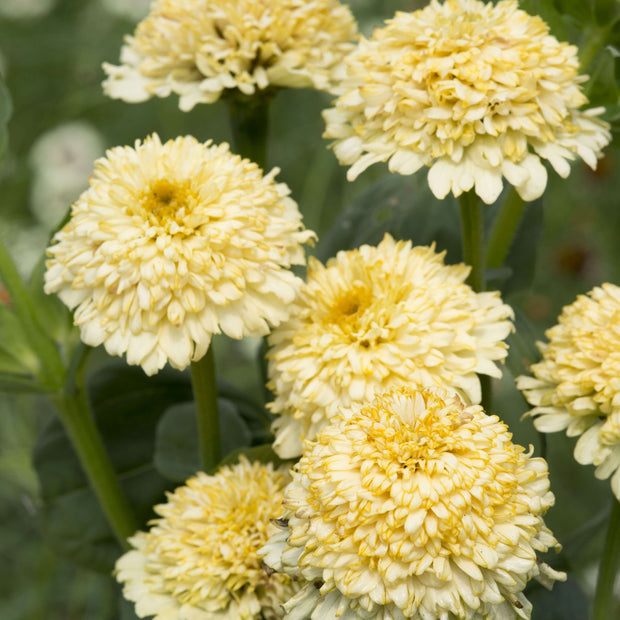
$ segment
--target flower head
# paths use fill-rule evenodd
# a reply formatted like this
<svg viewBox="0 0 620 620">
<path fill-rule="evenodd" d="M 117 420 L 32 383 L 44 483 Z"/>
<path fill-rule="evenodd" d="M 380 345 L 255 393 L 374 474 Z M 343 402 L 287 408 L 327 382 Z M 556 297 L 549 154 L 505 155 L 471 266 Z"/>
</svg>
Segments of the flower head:
<svg viewBox="0 0 620 620">
<path fill-rule="evenodd" d="M 517 378 L 517 385 L 533 408 L 527 415 L 533 417 L 535 426 L 540 432 L 554 432 L 566 429 L 567 436 L 581 436 L 575 447 L 575 458 L 581 464 L 593 464 L 597 466 L 595 474 L 598 479 L 607 479 L 612 473 L 611 486 L 615 495 L 620 501 L 620 287 L 607 283 L 593 289 L 588 295 L 580 295 L 574 303 L 564 308 L 556 325 L 546 332 L 549 343 L 537 343 L 542 355 L 542 361 L 531 366 L 534 377 L 522 376 Z"/>
<path fill-rule="evenodd" d="M 143 101 L 153 96 L 165 97 L 174 92 L 180 96 L 179 108 L 188 112 L 196 103 L 213 103 L 225 92 L 237 92 L 247 95 L 273 87 L 332 89 L 336 71 L 345 55 L 351 51 L 357 38 L 357 27 L 350 10 L 336 0 L 313 0 L 301 2 L 296 0 L 155 0 L 147 17 L 139 23 L 133 36 L 127 37 L 121 52 L 122 66 L 102 65 L 109 77 L 104 83 L 104 90 L 109 96 L 131 102 Z"/>
<path fill-rule="evenodd" d="M 281 617 L 280 604 L 296 591 L 289 577 L 265 572 L 257 552 L 275 528 L 270 519 L 279 512 L 285 486 L 290 479 L 287 473 L 259 463 L 250 463 L 243 458 L 237 465 L 222 468 L 213 477 L 200 473 L 168 496 L 168 503 L 154 507 L 160 518 L 154 520 L 149 532 L 139 532 L 129 540 L 134 549 L 121 556 L 116 565 L 116 579 L 124 585 L 124 596 L 135 603 L 138 617 L 154 616 L 156 620 L 256 620 L 262 618 L 273 620 Z"/>
<path fill-rule="evenodd" d="M 432 0 L 426 8 L 410 13 L 400 12 L 381 29 L 376 29 L 369 40 L 363 39 L 356 50 L 345 59 L 346 73 L 335 107 L 323 112 L 327 125 L 325 137 L 335 139 L 334 150 L 341 163 L 351 166 L 347 176 L 351 181 L 372 163 L 389 160 L 389 170 L 410 175 L 425 165 L 429 167 L 428 182 L 435 196 L 443 199 L 451 190 L 455 196 L 472 189 L 487 203 L 495 202 L 502 189 L 502 176 L 513 185 L 525 201 L 542 196 L 548 177 L 540 159 L 547 159 L 561 177 L 569 176 L 569 162 L 578 156 L 594 169 L 601 150 L 611 140 L 607 124 L 595 118 L 603 109 L 578 110 L 588 102 L 579 85 L 587 78 L 578 74 L 577 48 L 557 41 L 542 20 L 519 10 L 517 0 L 504 0 L 496 4 L 473 0 L 448 0 L 443 4 Z"/>
<path fill-rule="evenodd" d="M 276 397 L 270 409 L 279 415 L 274 425 L 276 435 L 275 450 L 284 458 L 301 455 L 303 438 L 312 439 L 340 407 L 369 400 L 375 394 L 395 386 L 415 384 L 454 388 L 469 402 L 480 402 L 480 384 L 477 373 L 500 377 L 502 373 L 493 361 L 505 359 L 507 346 L 503 340 L 512 329 L 512 309 L 501 302 L 498 292 L 476 293 L 464 283 L 470 268 L 463 264 L 447 266 L 443 263 L 444 254 L 435 252 L 433 247 L 412 247 L 411 242 L 397 241 L 387 235 L 377 247 L 365 245 L 353 251 L 341 252 L 325 266 L 310 258 L 307 281 L 291 311 L 291 318 L 273 331 L 269 338 L 269 385 Z"/>
<path fill-rule="evenodd" d="M 212 334 L 223 332 L 232 337 L 259 336 L 288 317 L 287 305 L 293 300 L 302 282 L 285 267 L 305 262 L 302 244 L 310 240 L 314 233 L 302 230 L 300 215 L 287 187 L 274 181 L 277 169 L 264 176 L 257 165 L 230 153 L 226 144 L 216 146 L 183 136 L 162 145 L 157 134 L 134 146 L 109 149 L 107 157 L 98 160 L 89 187 L 73 206 L 71 217 L 50 248 L 44 287 L 47 293 L 55 292 L 69 308 L 76 308 L 74 319 L 81 331 L 82 340 L 93 347 L 103 343 L 110 355 L 126 354 L 128 363 L 141 365 L 147 374 L 154 374 L 168 362 L 180 370 L 206 354 Z"/>
<path fill-rule="evenodd" d="M 548 583 L 566 577 L 537 561 L 537 553 L 559 545 L 541 517 L 555 501 L 549 487 L 547 464 L 511 442 L 511 434 L 497 416 L 487 416 L 478 405 L 465 407 L 457 395 L 438 388 L 415 390 L 403 387 L 378 396 L 371 403 L 346 409 L 317 435 L 316 441 L 306 443 L 304 454 L 293 472 L 293 482 L 285 489 L 284 513 L 280 523 L 288 525 L 261 550 L 267 566 L 304 579 L 307 583 L 285 606 L 290 620 L 305 618 L 328 620 L 335 618 L 393 620 L 529 618 L 531 606 L 522 593 L 528 579 L 538 576 Z"/>
</svg>

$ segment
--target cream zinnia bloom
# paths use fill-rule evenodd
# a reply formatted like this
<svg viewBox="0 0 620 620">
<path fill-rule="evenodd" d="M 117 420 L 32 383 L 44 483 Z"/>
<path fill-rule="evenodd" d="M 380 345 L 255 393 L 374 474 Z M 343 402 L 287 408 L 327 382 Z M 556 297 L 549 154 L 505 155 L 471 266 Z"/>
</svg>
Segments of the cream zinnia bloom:
<svg viewBox="0 0 620 620">
<path fill-rule="evenodd" d="M 574 303 L 564 308 L 556 325 L 546 332 L 549 343 L 537 343 L 542 355 L 542 361 L 531 366 L 534 377 L 522 376 L 517 379 L 517 385 L 533 408 L 527 415 L 535 418 L 535 427 L 542 432 L 554 432 L 566 429 L 568 437 L 581 436 L 575 447 L 575 458 L 581 464 L 595 464 L 595 477 L 605 479 L 612 475 L 611 484 L 615 496 L 620 502 L 620 287 L 607 283 L 593 289 L 588 295 L 580 295 Z"/>
<path fill-rule="evenodd" d="M 607 124 L 596 118 L 604 109 L 578 110 L 588 101 L 579 86 L 587 77 L 578 75 L 577 48 L 554 39 L 544 21 L 519 10 L 516 0 L 505 0 L 495 5 L 475 0 L 448 0 L 443 4 L 433 0 L 426 8 L 410 13 L 400 12 L 381 29 L 376 29 L 369 40 L 364 39 L 345 62 L 347 75 L 334 107 L 323 112 L 327 125 L 325 137 L 334 138 L 334 151 L 342 164 L 351 165 L 347 175 L 351 181 L 372 163 L 389 160 L 390 171 L 411 175 L 423 166 L 429 166 L 428 181 L 432 192 L 441 200 L 451 191 L 456 196 L 472 188 L 487 203 L 495 202 L 502 189 L 504 176 L 528 202 L 543 195 L 548 175 L 540 159 L 548 160 L 559 175 L 566 178 L 570 171 L 569 162 L 578 156 L 594 169 L 603 147 L 611 140 Z"/>
<path fill-rule="evenodd" d="M 226 92 L 250 95 L 268 88 L 290 87 L 297 88 L 311 87 L 323 90 L 332 90 L 343 57 L 352 50 L 357 39 L 357 26 L 349 9 L 335 0 L 155 0 L 147 17 L 139 23 L 133 36 L 128 36 L 121 52 L 121 66 L 102 65 L 109 77 L 104 83 L 105 94 L 131 102 L 141 102 L 153 96 L 165 97 L 173 92 L 180 96 L 179 107 L 186 112 L 198 103 L 212 103 Z"/>
<path fill-rule="evenodd" d="M 134 602 L 137 615 L 141 617 L 154 616 L 154 620 L 273 620 L 282 617 L 281 603 L 297 591 L 288 576 L 265 571 L 257 552 L 277 528 L 269 520 L 280 512 L 284 488 L 290 479 L 288 473 L 260 463 L 250 463 L 242 458 L 240 464 L 223 468 L 212 477 L 200 472 L 168 497 L 168 503 L 154 507 L 160 518 L 154 520 L 149 532 L 139 532 L 128 540 L 134 548 L 117 561 L 115 573 L 117 580 L 124 584 L 123 593 L 126 599 Z"/>
<path fill-rule="evenodd" d="M 155 134 L 134 147 L 117 147 L 107 151 L 107 157 L 97 160 L 90 187 L 73 206 L 70 220 L 58 234 L 48 252 L 45 292 L 55 292 L 69 308 L 75 309 L 74 322 L 80 327 L 82 340 L 93 347 L 102 344 L 111 355 L 127 355 L 127 363 L 141 365 L 147 374 L 154 374 L 168 362 L 179 370 L 205 355 L 213 333 L 223 332 L 234 338 L 265 335 L 271 327 L 288 318 L 288 307 L 303 282 L 285 267 L 306 262 L 302 245 L 315 235 L 302 229 L 300 214 L 285 185 L 274 181 L 277 169 L 264 176 L 257 165 L 230 153 L 227 145 L 202 144 L 191 137 L 180 137 L 163 145 Z"/>
<path fill-rule="evenodd" d="M 276 438 L 274 449 L 283 459 L 301 455 L 303 438 L 312 439 L 340 407 L 368 400 L 375 394 L 395 386 L 414 384 L 454 388 L 470 403 L 480 402 L 481 392 L 477 373 L 501 378 L 501 371 L 494 362 L 506 358 L 507 348 L 504 340 L 512 329 L 512 309 L 502 302 L 498 292 L 475 293 L 465 282 L 470 270 L 465 264 L 444 266 L 444 253 L 436 253 L 433 247 L 412 247 L 411 242 L 396 241 L 388 234 L 376 248 L 366 245 L 352 251 L 342 251 L 324 266 L 315 259 L 310 259 L 307 281 L 291 310 L 291 318 L 273 331 L 269 338 L 269 386 L 276 396 L 269 408 L 279 416 L 274 423 Z"/>
<path fill-rule="evenodd" d="M 486 415 L 477 404 L 466 408 L 455 393 L 436 388 L 416 390 L 403 387 L 380 396 L 367 405 L 346 409 L 305 446 L 304 454 L 292 472 L 293 481 L 286 489 L 280 530 L 261 551 L 268 566 L 307 581 L 298 594 L 285 603 L 287 620 L 352 620 L 509 619 L 530 617 L 531 605 L 522 592 L 529 578 L 538 578 L 547 585 L 566 576 L 537 561 L 537 553 L 560 547 L 541 517 L 555 501 L 549 487 L 547 464 L 511 442 L 511 435 L 496 415 Z"/>
</svg>

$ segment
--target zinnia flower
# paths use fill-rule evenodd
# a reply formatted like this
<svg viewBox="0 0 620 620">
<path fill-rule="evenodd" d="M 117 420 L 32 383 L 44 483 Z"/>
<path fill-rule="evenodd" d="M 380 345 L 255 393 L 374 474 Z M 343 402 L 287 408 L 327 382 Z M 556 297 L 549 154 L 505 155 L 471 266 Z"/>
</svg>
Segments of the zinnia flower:
<svg viewBox="0 0 620 620">
<path fill-rule="evenodd" d="M 476 293 L 464 282 L 471 268 L 463 264 L 448 266 L 443 263 L 444 253 L 436 253 L 433 247 L 412 247 L 411 242 L 397 241 L 387 235 L 377 247 L 365 245 L 353 251 L 341 251 L 324 266 L 315 259 L 310 259 L 307 281 L 291 310 L 291 317 L 272 332 L 269 338 L 269 386 L 276 396 L 269 408 L 279 415 L 274 424 L 276 436 L 274 448 L 281 457 L 289 458 L 301 455 L 303 438 L 312 439 L 340 407 L 369 400 L 375 394 L 395 386 L 414 384 L 454 388 L 470 403 L 480 402 L 481 394 L 478 373 L 501 378 L 501 371 L 494 362 L 506 358 L 508 346 L 503 341 L 512 329 L 512 309 L 502 303 L 498 292 Z"/>
<path fill-rule="evenodd" d="M 180 96 L 179 107 L 186 112 L 197 104 L 214 102 L 225 92 L 237 92 L 247 96 L 269 88 L 281 87 L 333 89 L 335 74 L 344 56 L 352 50 L 357 39 L 357 27 L 350 10 L 336 0 L 168 0 L 155 0 L 147 17 L 138 24 L 134 36 L 127 37 L 121 52 L 122 66 L 102 65 L 109 77 L 104 83 L 105 94 L 131 102 L 143 101 L 153 96 L 167 97 L 172 91 Z"/>
<path fill-rule="evenodd" d="M 530 618 L 531 605 L 522 592 L 529 578 L 538 577 L 547 585 L 566 576 L 537 561 L 537 553 L 560 547 L 541 517 L 555 501 L 549 487 L 547 464 L 511 442 L 511 435 L 496 415 L 486 415 L 478 405 L 465 407 L 457 395 L 438 388 L 415 390 L 402 387 L 377 397 L 372 403 L 345 410 L 319 433 L 315 442 L 306 442 L 304 454 L 293 471 L 293 482 L 285 489 L 284 512 L 279 522 L 283 529 L 260 551 L 269 567 L 306 580 L 303 588 L 285 604 L 287 620 L 331 620 L 335 618 L 393 620 L 464 619 L 468 620 Z"/>
<path fill-rule="evenodd" d="M 620 287 L 607 283 L 593 289 L 588 295 L 580 295 L 574 303 L 564 308 L 556 325 L 545 332 L 549 343 L 537 343 L 542 353 L 542 361 L 531 366 L 534 377 L 522 376 L 517 378 L 517 385 L 533 408 L 527 415 L 533 417 L 535 427 L 542 432 L 554 432 L 566 429 L 568 437 L 581 436 L 577 442 L 574 454 L 580 464 L 594 464 L 596 478 L 605 479 L 612 475 L 611 488 L 620 502 Z"/>
<path fill-rule="evenodd" d="M 276 528 L 269 520 L 279 511 L 284 487 L 291 478 L 284 470 L 274 470 L 271 464 L 250 463 L 242 458 L 239 464 L 222 468 L 213 477 L 200 472 L 168 497 L 168 503 L 154 507 L 160 518 L 154 520 L 149 532 L 139 532 L 128 540 L 134 548 L 117 561 L 115 574 L 118 581 L 124 584 L 123 595 L 134 603 L 138 617 L 154 616 L 154 620 L 274 620 L 282 617 L 281 603 L 296 592 L 288 576 L 265 571 L 257 552 Z"/>
<path fill-rule="evenodd" d="M 286 185 L 273 182 L 277 169 L 264 176 L 257 165 L 230 153 L 227 145 L 202 144 L 191 137 L 180 137 L 163 145 L 156 134 L 134 147 L 117 147 L 107 151 L 107 157 L 98 160 L 88 189 L 73 206 L 70 220 L 54 238 L 55 242 L 48 250 L 45 292 L 56 292 L 68 308 L 76 308 L 74 322 L 80 327 L 82 340 L 93 347 L 103 343 L 110 355 L 127 355 L 127 363 L 140 365 L 148 375 L 156 372 L 168 362 L 179 370 L 205 355 L 212 335 L 221 331 L 234 338 L 265 335 L 270 328 L 288 317 L 288 307 L 303 282 L 284 267 L 305 262 L 302 244 L 312 239 L 314 233 L 302 230 L 300 215 Z"/>
<path fill-rule="evenodd" d="M 596 118 L 604 109 L 578 110 L 588 101 L 579 86 L 587 77 L 578 75 L 577 48 L 554 39 L 543 20 L 519 10 L 516 0 L 505 0 L 496 4 L 472 0 L 448 0 L 443 4 L 433 0 L 426 8 L 410 13 L 400 12 L 381 29 L 376 29 L 369 40 L 364 39 L 345 62 L 347 74 L 334 107 L 323 112 L 327 125 L 325 137 L 334 138 L 334 151 L 342 164 L 351 165 L 347 175 L 351 181 L 372 163 L 389 160 L 390 171 L 411 175 L 423 166 L 429 166 L 428 181 L 434 196 L 442 199 L 451 191 L 457 196 L 473 187 L 485 203 L 494 203 L 502 189 L 502 176 L 515 187 L 522 198 L 529 201 L 543 195 L 548 175 L 540 159 L 547 159 L 561 177 L 569 176 L 569 162 L 577 155 L 593 168 L 610 138 L 608 124 Z"/>
</svg>

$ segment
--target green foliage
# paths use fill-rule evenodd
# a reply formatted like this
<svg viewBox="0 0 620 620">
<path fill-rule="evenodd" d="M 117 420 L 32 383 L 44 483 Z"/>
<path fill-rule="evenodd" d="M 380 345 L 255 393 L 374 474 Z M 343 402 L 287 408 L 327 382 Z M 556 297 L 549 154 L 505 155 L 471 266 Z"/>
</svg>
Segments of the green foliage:
<svg viewBox="0 0 620 620">
<path fill-rule="evenodd" d="M 164 491 L 172 488 L 170 481 L 162 477 L 153 464 L 156 426 L 164 411 L 173 404 L 188 401 L 191 397 L 191 388 L 186 378 L 178 373 L 163 371 L 153 378 L 147 377 L 140 368 L 112 365 L 99 370 L 92 378 L 89 385 L 89 395 L 93 411 L 112 462 L 119 476 L 123 488 L 143 525 L 153 516 L 152 507 L 164 500 Z M 109 572 L 120 552 L 118 545 L 92 492 L 62 426 L 55 418 L 43 431 L 34 450 L 34 463 L 40 482 L 43 505 L 40 514 L 41 528 L 47 543 L 59 553 L 77 563 L 95 570 Z"/>
<path fill-rule="evenodd" d="M 4 156 L 8 146 L 8 129 L 7 125 L 12 113 L 12 104 L 10 95 L 5 83 L 0 75 L 0 159 Z"/>
</svg>

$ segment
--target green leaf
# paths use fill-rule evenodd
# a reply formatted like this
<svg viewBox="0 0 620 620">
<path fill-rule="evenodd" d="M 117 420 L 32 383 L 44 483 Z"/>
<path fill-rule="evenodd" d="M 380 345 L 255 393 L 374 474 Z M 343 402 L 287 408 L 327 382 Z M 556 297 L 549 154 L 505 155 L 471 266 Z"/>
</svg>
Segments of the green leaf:
<svg viewBox="0 0 620 620">
<path fill-rule="evenodd" d="M 157 427 L 154 460 L 155 467 L 164 477 L 177 482 L 183 482 L 202 469 L 200 459 L 200 451 L 195 402 L 187 402 L 171 406 L 163 415 Z M 250 431 L 232 401 L 218 397 L 220 428 L 221 454 L 226 455 L 233 451 L 250 445 L 252 437 Z"/>
<path fill-rule="evenodd" d="M 40 364 L 37 356 L 32 350 L 29 344 L 28 339 L 21 322 L 13 310 L 7 306 L 0 304 L 0 369 L 4 371 L 20 373 L 35 376 L 40 370 Z"/>
<path fill-rule="evenodd" d="M 620 54 L 614 46 L 609 45 L 598 53 L 593 62 L 589 68 L 590 74 L 590 80 L 584 84 L 584 92 L 589 99 L 592 106 L 597 106 L 618 105 L 620 93 L 616 78 L 616 67 L 620 57 Z"/>
<path fill-rule="evenodd" d="M 555 583 L 551 591 L 534 581 L 530 582 L 524 593 L 533 605 L 532 620 L 583 620 L 589 617 L 589 606 L 588 601 L 577 581 L 569 575 L 567 581 Z"/>
<path fill-rule="evenodd" d="M 73 346 L 79 342 L 79 329 L 72 324 L 72 313 L 56 295 L 49 295 L 44 292 L 44 276 L 46 269 L 45 264 L 46 256 L 44 252 L 31 274 L 28 284 L 28 289 L 32 303 L 35 309 L 38 322 L 56 342 L 66 344 L 70 341 Z"/>
<path fill-rule="evenodd" d="M 552 34 L 561 41 L 568 41 L 568 31 L 567 24 L 563 17 L 562 13 L 555 7 L 553 0 L 520 0 L 519 7 L 531 15 L 541 17 L 549 27 Z"/>
<path fill-rule="evenodd" d="M 596 22 L 602 26 L 604 26 L 618 19 L 620 11 L 620 5 L 618 0 L 593 0 L 594 8 L 594 13 L 596 17 Z M 573 0 L 576 2 L 579 0 Z"/>
<path fill-rule="evenodd" d="M 94 414 L 112 463 L 118 474 L 123 488 L 141 523 L 146 524 L 153 515 L 152 506 L 164 500 L 164 491 L 171 489 L 171 484 L 157 472 L 152 462 L 155 440 L 156 427 L 163 412 L 173 404 L 186 401 L 191 398 L 191 387 L 186 377 L 180 373 L 164 370 L 154 377 L 147 377 L 140 368 L 114 364 L 99 370 L 89 381 L 89 393 Z M 79 564 L 108 573 L 121 551 L 91 490 L 64 430 L 57 419 L 53 419 L 40 436 L 34 449 L 34 462 L 40 484 L 43 503 L 40 513 L 41 530 L 48 543 L 60 554 Z"/>
<path fill-rule="evenodd" d="M 411 239 L 415 245 L 428 245 L 435 242 L 437 251 L 447 250 L 447 262 L 458 262 L 461 258 L 460 219 L 458 203 L 451 195 L 440 201 L 433 196 L 429 188 L 424 174 L 405 176 L 390 174 L 375 183 L 343 211 L 318 245 L 317 256 L 322 262 L 333 256 L 340 250 L 351 250 L 363 244 L 377 245 L 387 231 L 397 239 Z"/>
<path fill-rule="evenodd" d="M 514 378 L 524 374 L 529 374 L 529 369 L 530 365 L 540 359 L 540 352 L 534 343 L 541 338 L 531 323 L 519 308 L 515 308 L 515 332 L 511 333 L 506 340 L 509 348 L 509 353 L 506 362 L 506 366 Z"/>
<path fill-rule="evenodd" d="M 22 374 L 14 372 L 6 372 L 2 370 L 2 362 L 5 361 L 0 354 L 0 392 L 17 394 L 20 393 L 44 393 L 49 391 L 42 385 L 30 374 Z"/>
<path fill-rule="evenodd" d="M 8 146 L 8 132 L 7 125 L 12 113 L 12 104 L 9 92 L 1 76 L 0 77 L 0 158 L 4 156 Z"/>
<path fill-rule="evenodd" d="M 240 449 L 230 454 L 219 463 L 218 467 L 238 464 L 240 456 L 245 456 L 250 462 L 254 461 L 258 461 L 265 464 L 272 463 L 277 467 L 292 462 L 282 460 L 274 451 L 271 443 L 267 444 Z"/>
<path fill-rule="evenodd" d="M 543 209 L 542 199 L 526 203 L 522 216 L 511 244 L 502 269 L 488 274 L 488 289 L 498 288 L 505 295 L 524 289 L 530 286 L 534 278 L 537 261 L 537 250 L 544 230 Z"/>
</svg>

